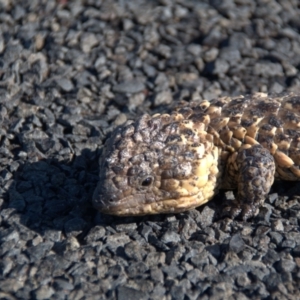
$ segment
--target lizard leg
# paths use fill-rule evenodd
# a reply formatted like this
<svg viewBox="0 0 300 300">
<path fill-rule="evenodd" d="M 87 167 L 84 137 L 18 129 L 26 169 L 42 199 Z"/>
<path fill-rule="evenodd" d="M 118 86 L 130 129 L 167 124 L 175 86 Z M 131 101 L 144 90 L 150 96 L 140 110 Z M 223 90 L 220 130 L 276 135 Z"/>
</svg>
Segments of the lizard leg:
<svg viewBox="0 0 300 300">
<path fill-rule="evenodd" d="M 226 176 L 229 176 L 224 180 L 231 183 L 234 179 L 237 184 L 237 195 L 236 199 L 232 205 L 225 208 L 224 214 L 234 218 L 238 216 L 245 220 L 252 217 L 258 213 L 258 209 L 263 203 L 274 181 L 275 167 L 275 162 L 273 157 L 268 150 L 257 144 L 254 145 L 246 145 L 240 149 L 235 157 L 236 157 L 235 161 L 229 158 L 226 168 Z"/>
</svg>

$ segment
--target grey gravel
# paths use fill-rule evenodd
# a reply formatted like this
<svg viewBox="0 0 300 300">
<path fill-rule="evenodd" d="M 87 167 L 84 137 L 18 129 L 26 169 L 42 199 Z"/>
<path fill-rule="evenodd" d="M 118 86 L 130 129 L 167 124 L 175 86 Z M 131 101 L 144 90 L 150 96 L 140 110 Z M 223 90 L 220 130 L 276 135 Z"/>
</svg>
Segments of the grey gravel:
<svg viewBox="0 0 300 300">
<path fill-rule="evenodd" d="M 126 81 L 121 83 L 114 86 L 113 90 L 114 92 L 125 93 L 136 93 L 141 91 L 145 88 L 143 84 L 137 80 L 133 80 L 129 81 Z"/>
<path fill-rule="evenodd" d="M 7 299 L 217 299 L 298 299 L 300 282 L 300 207 L 299 184 L 277 182 L 258 216 L 246 222 L 221 217 L 223 202 L 234 198 L 233 192 L 221 193 L 205 206 L 185 213 L 134 218 L 119 218 L 100 214 L 91 206 L 91 198 L 98 179 L 98 159 L 102 152 L 102 145 L 113 128 L 143 113 L 162 113 L 168 105 L 174 106 L 178 100 L 209 99 L 222 95 L 231 96 L 259 91 L 264 92 L 300 91 L 300 40 L 299 29 L 300 11 L 297 1 L 178 1 L 172 0 L 150 1 L 143 0 L 123 1 L 36 1 L 0 0 L 0 254 L 0 299 Z"/>
</svg>

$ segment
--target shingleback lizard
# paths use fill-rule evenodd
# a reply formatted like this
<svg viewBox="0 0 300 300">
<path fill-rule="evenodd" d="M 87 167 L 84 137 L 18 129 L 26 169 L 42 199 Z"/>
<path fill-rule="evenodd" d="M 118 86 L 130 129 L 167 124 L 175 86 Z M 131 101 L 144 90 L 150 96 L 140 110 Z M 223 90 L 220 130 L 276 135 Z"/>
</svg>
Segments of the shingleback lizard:
<svg viewBox="0 0 300 300">
<path fill-rule="evenodd" d="M 237 195 L 231 206 L 225 207 L 225 214 L 246 219 L 257 214 L 259 206 L 263 203 L 275 179 L 300 180 L 300 93 L 271 94 L 257 93 L 249 96 L 225 97 L 198 102 L 182 103 L 170 114 L 156 114 L 152 116 L 145 114 L 135 121 L 130 121 L 115 130 L 105 144 L 100 161 L 100 178 L 93 197 L 93 203 L 96 208 L 105 213 L 124 216 L 182 212 L 206 203 L 221 189 L 237 189 Z"/>
</svg>

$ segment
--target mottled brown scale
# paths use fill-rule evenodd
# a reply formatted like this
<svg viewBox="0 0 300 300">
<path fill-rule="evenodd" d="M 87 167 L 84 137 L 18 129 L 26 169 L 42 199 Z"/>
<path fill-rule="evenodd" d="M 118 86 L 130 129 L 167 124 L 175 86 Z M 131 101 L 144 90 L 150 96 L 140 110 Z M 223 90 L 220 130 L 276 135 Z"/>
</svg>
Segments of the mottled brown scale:
<svg viewBox="0 0 300 300">
<path fill-rule="evenodd" d="M 300 180 L 300 96 L 293 93 L 267 95 L 262 92 L 251 95 L 231 98 L 227 97 L 188 103 L 183 101 L 171 114 L 144 115 L 134 122 L 130 121 L 123 126 L 116 129 L 106 143 L 100 161 L 100 179 L 93 198 L 94 206 L 105 213 L 120 215 L 138 215 L 180 212 L 206 203 L 222 188 L 237 189 L 237 197 L 232 206 L 224 210 L 229 214 L 246 218 L 256 215 L 258 208 L 263 202 L 275 178 L 286 180 Z"/>
</svg>

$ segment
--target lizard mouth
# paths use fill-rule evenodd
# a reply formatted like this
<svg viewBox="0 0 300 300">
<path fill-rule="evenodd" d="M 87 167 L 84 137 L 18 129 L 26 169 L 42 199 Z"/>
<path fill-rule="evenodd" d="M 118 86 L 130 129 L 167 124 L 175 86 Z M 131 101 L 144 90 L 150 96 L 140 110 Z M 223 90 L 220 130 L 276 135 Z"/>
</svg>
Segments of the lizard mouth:
<svg viewBox="0 0 300 300">
<path fill-rule="evenodd" d="M 139 195 L 131 196 L 120 199 L 117 200 L 112 197 L 111 198 L 107 197 L 99 197 L 99 195 L 95 195 L 97 193 L 95 193 L 93 199 L 93 204 L 96 209 L 103 213 L 113 215 L 127 216 L 138 215 L 143 215 L 144 207 L 146 205 L 142 196 L 144 195 Z"/>
<path fill-rule="evenodd" d="M 146 214 L 145 210 L 146 202 L 146 198 L 145 194 L 140 194 L 132 195 L 125 197 L 120 194 L 116 191 L 112 191 L 108 189 L 98 186 L 95 191 L 93 195 L 93 206 L 98 210 L 103 213 L 107 214 L 124 216 L 141 215 Z"/>
<path fill-rule="evenodd" d="M 116 196 L 112 195 L 109 197 L 102 195 L 101 196 L 95 191 L 93 198 L 93 204 L 96 209 L 103 213 L 112 215 L 121 216 L 140 216 L 154 214 L 164 214 L 177 213 L 185 211 L 194 208 L 207 202 L 209 199 L 204 199 L 196 195 L 181 197 L 177 199 L 167 199 L 155 201 L 147 201 L 147 196 L 144 194 L 140 194 L 132 195 L 120 199 L 116 199 Z"/>
</svg>

